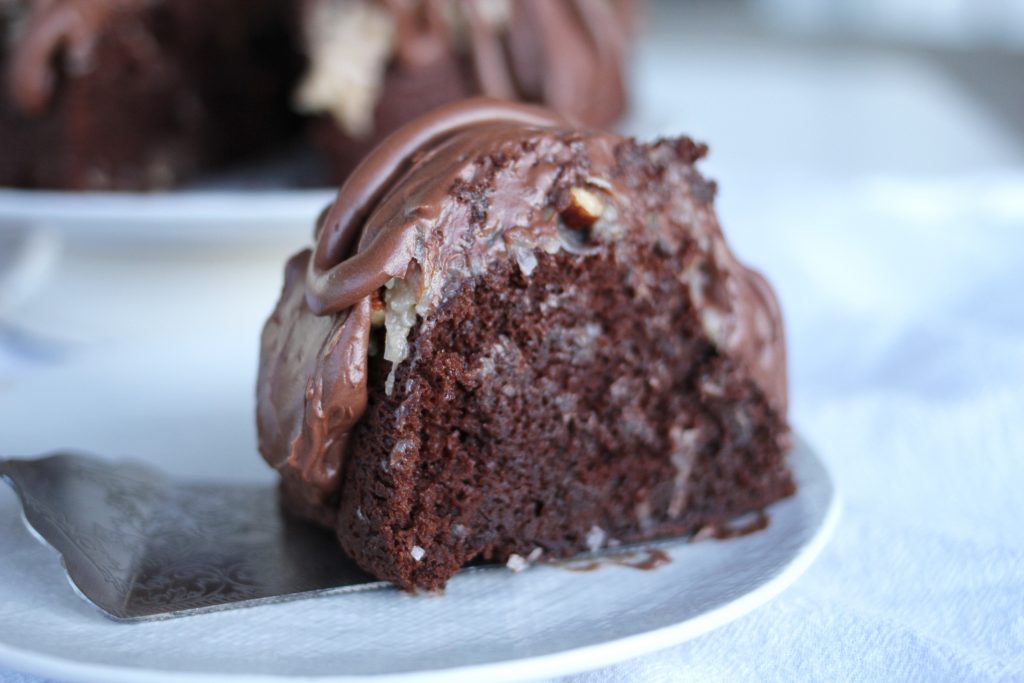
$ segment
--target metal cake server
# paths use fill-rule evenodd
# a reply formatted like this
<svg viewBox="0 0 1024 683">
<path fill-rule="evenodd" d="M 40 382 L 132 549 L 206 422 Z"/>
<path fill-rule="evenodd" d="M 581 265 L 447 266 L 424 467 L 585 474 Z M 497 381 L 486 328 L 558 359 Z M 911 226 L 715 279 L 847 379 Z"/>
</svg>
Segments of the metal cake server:
<svg viewBox="0 0 1024 683">
<path fill-rule="evenodd" d="M 83 455 L 62 453 L 32 460 L 0 460 L 0 476 L 12 485 L 21 501 L 27 526 L 44 542 L 59 552 L 71 583 L 80 595 L 113 619 L 126 621 L 162 618 L 293 599 L 318 594 L 386 588 L 391 585 L 373 578 L 345 557 L 330 532 L 288 518 L 280 512 L 275 487 L 181 482 L 134 463 L 113 462 Z"/>
<path fill-rule="evenodd" d="M 275 486 L 196 483 L 178 480 L 137 463 L 112 461 L 80 454 L 60 453 L 36 459 L 0 459 L 0 477 L 11 485 L 21 501 L 25 523 L 40 541 L 59 552 L 67 575 L 78 595 L 118 622 L 153 620 L 330 594 L 396 588 L 360 570 L 341 550 L 332 533 L 281 513 Z M 670 561 L 661 548 L 690 540 L 681 538 L 609 547 L 555 563 L 573 571 L 589 571 L 610 563 L 648 571 Z M 738 517 L 734 524 L 706 529 L 692 537 L 731 538 L 764 528 L 768 519 L 762 511 Z M 487 571 L 503 565 L 479 563 L 462 568 L 461 572 Z M 531 557 L 507 563 L 512 572 L 527 568 Z"/>
</svg>

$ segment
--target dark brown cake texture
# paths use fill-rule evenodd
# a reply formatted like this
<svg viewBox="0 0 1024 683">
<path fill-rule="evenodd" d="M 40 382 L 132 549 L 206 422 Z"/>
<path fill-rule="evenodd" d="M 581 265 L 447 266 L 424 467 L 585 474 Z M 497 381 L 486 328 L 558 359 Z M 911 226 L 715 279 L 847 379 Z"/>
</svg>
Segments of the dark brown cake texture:
<svg viewBox="0 0 1024 683">
<path fill-rule="evenodd" d="M 308 67 L 295 99 L 300 109 L 320 117 L 314 125 L 314 138 L 326 154 L 339 183 L 379 141 L 404 124 L 441 105 L 475 95 L 543 104 L 584 125 L 602 127 L 613 123 L 625 108 L 624 62 L 626 49 L 639 13 L 637 0 L 305 0 L 303 21 Z"/>
<path fill-rule="evenodd" d="M 302 65 L 291 34 L 292 0 L 1 0 L 0 5 L 0 145 L 0 186 L 80 189 L 154 189 L 174 185 L 202 170 L 256 153 L 287 139 L 297 129 L 297 118 L 289 108 L 290 93 Z"/>
<path fill-rule="evenodd" d="M 768 282 L 736 261 L 723 238 L 712 205 L 716 188 L 693 167 L 707 150 L 685 137 L 644 144 L 603 132 L 573 128 L 545 110 L 478 99 L 441 109 L 394 134 L 357 169 L 318 224 L 316 246 L 290 259 L 280 302 L 264 328 L 258 387 L 258 427 L 262 456 L 281 473 L 284 504 L 292 511 L 336 530 L 342 548 L 366 571 L 406 588 L 440 589 L 466 563 L 479 560 L 526 564 L 624 544 L 687 534 L 760 509 L 795 491 L 785 458 L 789 444 L 784 340 L 780 310 Z"/>
</svg>

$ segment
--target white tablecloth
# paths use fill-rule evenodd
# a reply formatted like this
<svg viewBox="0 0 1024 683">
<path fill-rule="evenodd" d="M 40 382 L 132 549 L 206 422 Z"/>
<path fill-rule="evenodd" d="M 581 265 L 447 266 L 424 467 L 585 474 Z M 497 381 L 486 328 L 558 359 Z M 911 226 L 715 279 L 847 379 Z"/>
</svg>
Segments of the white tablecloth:
<svg viewBox="0 0 1024 683">
<path fill-rule="evenodd" d="M 784 301 L 789 323 L 794 422 L 832 466 L 846 503 L 836 536 L 809 573 L 779 599 L 738 622 L 682 646 L 605 670 L 569 678 L 573 682 L 715 680 L 976 680 L 1024 678 L 1024 416 L 1024 174 L 989 174 L 965 178 L 911 182 L 886 179 L 818 186 L 813 193 L 773 191 L 756 204 L 757 222 L 734 213 L 734 241 L 742 253 L 770 273 Z M 16 683 L 37 681 L 6 671 L 0 678 Z"/>
</svg>

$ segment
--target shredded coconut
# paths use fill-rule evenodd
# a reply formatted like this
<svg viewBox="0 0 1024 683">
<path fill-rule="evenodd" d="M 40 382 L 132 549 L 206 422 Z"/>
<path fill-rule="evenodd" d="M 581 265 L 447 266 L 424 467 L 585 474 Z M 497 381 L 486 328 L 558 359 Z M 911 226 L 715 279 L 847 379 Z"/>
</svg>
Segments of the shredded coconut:
<svg viewBox="0 0 1024 683">
<path fill-rule="evenodd" d="M 517 554 L 511 554 L 505 566 L 514 573 L 518 573 L 528 568 L 529 564 L 525 558 Z"/>
<path fill-rule="evenodd" d="M 588 533 L 586 537 L 586 543 L 588 548 L 591 552 L 595 552 L 603 547 L 607 538 L 607 534 L 601 527 L 594 525 Z"/>
<path fill-rule="evenodd" d="M 543 553 L 543 548 L 539 547 L 535 547 L 525 558 L 517 554 L 511 554 L 506 564 L 507 568 L 516 573 L 523 571 L 540 558 Z"/>
<path fill-rule="evenodd" d="M 608 202 L 605 206 L 603 213 L 591 228 L 592 233 L 596 236 L 605 241 L 618 240 L 625 236 L 627 228 L 624 222 L 620 220 L 618 211 L 614 203 Z"/>
<path fill-rule="evenodd" d="M 383 358 L 391 362 L 392 366 L 385 385 L 385 394 L 390 395 L 393 391 L 396 367 L 408 357 L 408 336 L 417 319 L 416 305 L 417 301 L 414 289 L 404 280 L 393 278 L 385 284 L 385 322 L 386 334 Z"/>
<path fill-rule="evenodd" d="M 697 453 L 697 447 L 700 437 L 700 429 L 683 429 L 677 425 L 669 429 L 669 436 L 671 443 L 670 461 L 676 469 L 676 474 L 673 481 L 673 493 L 668 510 L 669 516 L 673 518 L 678 517 L 683 511 L 688 495 L 688 483 Z"/>
<path fill-rule="evenodd" d="M 328 112 L 346 133 L 355 138 L 371 133 L 373 112 L 379 97 L 386 67 L 393 51 L 395 27 L 389 12 L 375 3 L 362 0 L 327 0 L 317 4 L 307 29 L 309 36 L 310 66 L 296 94 L 296 105 L 302 111 L 311 113 Z"/>
<path fill-rule="evenodd" d="M 515 260 L 523 274 L 527 276 L 531 275 L 538 265 L 538 261 L 532 246 L 524 244 L 518 241 L 509 241 L 508 248 L 510 254 Z"/>
</svg>

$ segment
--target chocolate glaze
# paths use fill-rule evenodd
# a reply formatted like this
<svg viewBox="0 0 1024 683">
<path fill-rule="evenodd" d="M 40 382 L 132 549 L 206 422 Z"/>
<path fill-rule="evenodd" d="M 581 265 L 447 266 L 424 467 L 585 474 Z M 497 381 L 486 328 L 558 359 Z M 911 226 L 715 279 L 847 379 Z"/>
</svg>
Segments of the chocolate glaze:
<svg viewBox="0 0 1024 683">
<path fill-rule="evenodd" d="M 551 2 L 547 0 L 522 0 L 514 4 L 512 32 L 517 30 L 517 24 L 523 24 L 539 37 L 542 62 L 540 66 L 540 97 L 523 99 L 542 101 L 555 110 L 578 121 L 592 125 L 604 125 L 617 119 L 624 107 L 625 95 L 621 66 L 626 40 L 622 19 L 611 4 L 603 0 L 572 0 L 568 2 Z M 513 54 L 511 61 L 514 65 L 529 60 L 528 55 L 520 58 Z M 485 94 L 491 94 L 487 87 L 491 84 L 481 81 Z M 515 51 L 515 43 L 510 42 L 510 48 Z"/>
<path fill-rule="evenodd" d="M 615 120 L 624 108 L 625 93 L 621 69 L 626 40 L 623 17 L 616 6 L 606 0 L 570 0 L 566 2 L 551 2 L 547 0 L 523 0 L 513 3 L 506 51 L 502 36 L 492 27 L 480 19 L 472 0 L 462 0 L 460 7 L 468 8 L 473 64 L 481 94 L 498 98 L 542 102 L 561 114 L 591 125 L 603 125 Z"/>
<path fill-rule="evenodd" d="M 768 514 L 763 510 L 757 510 L 754 519 L 747 522 L 738 524 L 734 521 L 706 526 L 698 531 L 692 539 L 696 541 L 712 538 L 719 540 L 726 540 L 746 536 L 768 528 L 770 521 Z"/>
<path fill-rule="evenodd" d="M 581 563 L 573 562 L 562 565 L 565 569 L 576 572 L 589 572 L 611 565 L 627 567 L 646 571 L 650 571 L 671 563 L 671 558 L 661 549 L 647 549 L 641 554 L 635 552 L 619 555 L 612 555 Z M 769 526 L 770 518 L 764 510 L 758 510 L 754 519 L 744 524 L 725 523 L 706 526 L 693 535 L 692 540 L 697 541 L 713 538 L 717 540 L 726 540 L 746 536 L 764 530 Z"/>
<path fill-rule="evenodd" d="M 303 289 L 294 285 L 305 277 L 311 253 L 307 250 L 293 257 L 286 266 L 286 291 L 299 301 L 283 300 L 265 326 L 262 338 L 262 359 L 258 389 L 258 428 L 261 451 L 270 464 L 284 474 L 289 495 L 306 492 L 307 502 L 314 505 L 334 490 L 349 433 L 366 406 L 366 369 L 370 321 L 369 299 L 365 298 L 344 315 L 325 317 L 310 315 L 302 304 Z M 317 340 L 312 347 L 293 340 Z M 305 486 L 295 486 L 295 480 L 304 482 Z"/>
<path fill-rule="evenodd" d="M 447 136 L 466 128 L 491 124 L 529 126 L 549 126 L 566 125 L 564 120 L 540 108 L 524 105 L 478 99 L 447 106 L 408 125 L 389 137 L 365 159 L 340 190 L 336 200 L 318 230 L 316 250 L 309 269 L 307 301 L 311 310 L 320 315 L 341 311 L 383 286 L 390 277 L 404 277 L 412 252 L 415 222 L 375 222 L 372 228 L 365 226 L 370 214 L 414 154 L 427 146 L 440 144 Z M 355 255 L 349 254 L 354 242 L 361 235 Z M 448 187 L 436 186 L 433 191 L 447 194 Z"/>
<path fill-rule="evenodd" d="M 606 198 L 612 222 L 602 228 L 612 235 L 624 226 L 646 226 L 649 218 L 631 203 L 629 179 L 614 177 L 621 138 L 611 134 L 576 129 L 543 109 L 479 98 L 444 107 L 393 134 L 355 170 L 318 226 L 314 252 L 304 251 L 289 262 L 281 301 L 264 329 L 259 382 L 258 421 L 261 453 L 293 485 L 306 481 L 307 503 L 328 502 L 337 490 L 347 437 L 365 409 L 371 298 L 390 280 L 404 280 L 416 295 L 416 314 L 427 320 L 432 309 L 466 277 L 484 272 L 493 260 L 515 258 L 528 277 L 533 251 L 585 253 L 555 218 L 562 168 L 576 155 L 584 155 L 593 168 L 603 169 L 613 177 L 568 179 L 573 186 L 589 184 Z M 728 249 L 709 204 L 713 186 L 696 185 L 696 191 L 708 191 L 708 209 L 699 216 L 673 217 L 676 226 L 663 228 L 662 241 L 680 240 L 687 229 L 701 246 L 690 277 L 694 306 L 706 313 L 709 335 L 722 351 L 739 359 L 781 415 L 786 413 L 785 348 L 778 305 L 763 278 L 738 262 Z M 476 163 L 500 164 L 505 145 L 516 145 L 529 152 L 488 188 L 465 187 Z M 652 164 L 662 155 L 698 160 L 706 150 L 685 139 L 657 143 L 645 148 Z M 461 192 L 468 200 L 452 199 Z"/>
<path fill-rule="evenodd" d="M 608 566 L 620 566 L 645 571 L 651 571 L 671 563 L 671 558 L 661 549 L 646 549 L 641 554 L 634 552 L 621 555 L 613 555 L 582 563 L 569 563 L 562 565 L 565 569 L 575 572 L 590 572 Z"/>
<path fill-rule="evenodd" d="M 27 114 L 41 114 L 51 100 L 57 79 L 58 57 L 63 56 L 69 73 L 79 73 L 90 70 L 92 56 L 98 37 L 108 23 L 116 14 L 142 6 L 146 0 L 27 0 L 29 13 L 20 34 L 15 40 L 9 60 L 8 80 L 12 99 Z"/>
</svg>

